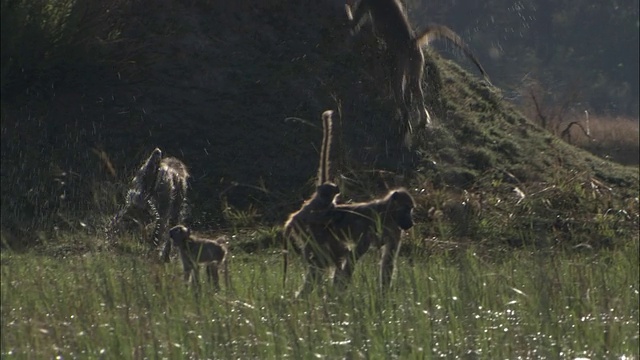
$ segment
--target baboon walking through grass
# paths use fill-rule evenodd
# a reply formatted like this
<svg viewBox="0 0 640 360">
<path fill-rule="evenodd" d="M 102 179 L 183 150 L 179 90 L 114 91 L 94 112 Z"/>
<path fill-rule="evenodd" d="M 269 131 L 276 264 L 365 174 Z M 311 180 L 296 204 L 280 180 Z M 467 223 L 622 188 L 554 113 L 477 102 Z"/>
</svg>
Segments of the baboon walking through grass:
<svg viewBox="0 0 640 360">
<path fill-rule="evenodd" d="M 382 291 L 389 288 L 395 268 L 395 262 L 400 246 L 400 241 L 402 230 L 409 230 L 413 225 L 412 212 L 415 207 L 415 203 L 411 195 L 404 189 L 391 190 L 384 198 L 361 203 L 347 204 L 338 204 L 329 211 L 326 220 L 327 225 L 322 235 L 325 243 L 323 250 L 325 250 L 324 259 L 320 257 L 309 264 L 303 285 L 296 296 L 301 296 L 307 294 L 320 283 L 322 272 L 328 267 L 335 267 L 334 284 L 343 288 L 349 282 L 354 270 L 355 264 L 368 250 L 372 245 L 382 249 L 379 278 Z"/>
<path fill-rule="evenodd" d="M 184 163 L 178 159 L 173 157 L 162 158 L 162 152 L 159 148 L 155 148 L 147 159 L 142 164 L 131 181 L 131 185 L 126 196 L 125 204 L 112 220 L 108 230 L 108 236 L 112 239 L 118 225 L 122 218 L 126 215 L 140 210 L 148 212 L 154 219 L 154 231 L 149 241 L 155 250 L 162 241 L 164 245 L 161 254 L 161 261 L 168 262 L 171 250 L 171 242 L 168 235 L 169 228 L 183 222 L 185 216 L 187 204 L 187 194 L 189 173 Z"/>
<path fill-rule="evenodd" d="M 227 247 L 222 243 L 222 239 L 214 240 L 192 237 L 189 229 L 182 225 L 177 225 L 169 230 L 169 235 L 173 244 L 179 252 L 183 267 L 185 283 L 191 279 L 196 286 L 199 286 L 199 264 L 204 264 L 206 268 L 207 278 L 209 282 L 213 283 L 216 290 L 220 290 L 219 279 L 219 269 L 223 268 L 225 285 L 227 291 L 230 287 L 230 279 L 228 271 L 228 261 L 229 253 Z"/>
<path fill-rule="evenodd" d="M 326 224 L 326 215 L 329 210 L 334 207 L 336 198 L 339 194 L 339 189 L 337 185 L 329 181 L 330 163 L 329 159 L 330 155 L 332 131 L 332 110 L 327 110 L 322 114 L 323 126 L 323 138 L 320 157 L 316 190 L 312 197 L 305 202 L 300 209 L 289 216 L 284 226 L 284 262 L 283 283 L 286 282 L 287 269 L 288 265 L 288 246 L 290 241 L 294 242 L 298 247 L 302 248 L 305 259 L 308 259 L 313 253 L 312 247 L 317 246 L 313 243 L 320 241 L 320 237 Z"/>
</svg>

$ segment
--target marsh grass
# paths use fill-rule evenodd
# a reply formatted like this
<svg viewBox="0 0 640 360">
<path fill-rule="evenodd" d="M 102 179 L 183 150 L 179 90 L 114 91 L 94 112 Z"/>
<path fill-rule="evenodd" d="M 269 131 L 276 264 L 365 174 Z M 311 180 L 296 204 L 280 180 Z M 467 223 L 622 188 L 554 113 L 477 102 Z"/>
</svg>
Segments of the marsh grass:
<svg viewBox="0 0 640 360">
<path fill-rule="evenodd" d="M 282 288 L 281 256 L 278 252 L 255 254 L 236 253 L 230 263 L 233 287 L 217 293 L 205 285 L 198 294 L 181 282 L 180 265 L 175 261 L 167 265 L 156 264 L 134 254 L 117 254 L 105 251 L 61 258 L 3 252 L 1 292 L 2 308 L 2 357 L 52 358 L 59 355 L 65 357 L 268 358 L 417 358 L 456 357 L 479 358 L 638 357 L 638 310 L 639 292 L 638 244 L 636 240 L 623 248 L 595 252 L 489 251 L 474 247 L 427 256 L 400 257 L 395 288 L 384 298 L 377 291 L 377 253 L 373 252 L 362 259 L 347 293 L 335 294 L 329 286 L 318 289 L 303 300 L 292 300 L 293 293 L 302 282 L 301 261 L 292 261 L 288 283 Z"/>
<path fill-rule="evenodd" d="M 597 155 L 606 158 L 611 159 L 625 165 L 638 165 L 640 162 L 640 122 L 636 119 L 621 117 L 604 116 L 596 117 L 592 116 L 589 122 L 589 130 L 591 137 L 587 137 L 579 128 L 571 128 L 571 135 L 572 143 Z M 586 126 L 585 120 L 581 119 L 581 123 Z"/>
<path fill-rule="evenodd" d="M 639 151 L 640 147 L 640 138 L 639 131 L 640 123 L 637 118 L 621 116 L 614 116 L 603 114 L 590 114 L 583 110 L 574 109 L 569 107 L 569 103 L 543 105 L 541 109 L 537 109 L 530 97 L 525 103 L 521 105 L 520 109 L 526 117 L 565 141 L 573 145 L 586 150 L 598 156 L 609 159 L 624 165 L 638 165 L 640 161 Z M 566 94 L 570 96 L 565 101 L 576 94 Z"/>
</svg>

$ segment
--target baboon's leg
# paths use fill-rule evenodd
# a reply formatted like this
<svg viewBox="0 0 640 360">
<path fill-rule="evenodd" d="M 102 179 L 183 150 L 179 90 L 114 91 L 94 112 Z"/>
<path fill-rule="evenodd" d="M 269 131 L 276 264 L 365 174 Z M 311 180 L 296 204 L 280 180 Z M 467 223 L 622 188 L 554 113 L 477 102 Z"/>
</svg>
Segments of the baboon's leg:
<svg viewBox="0 0 640 360">
<path fill-rule="evenodd" d="M 157 243 L 164 243 L 163 249 L 162 249 L 160 257 L 161 261 L 165 263 L 169 262 L 169 257 L 171 249 L 171 241 L 169 238 L 168 233 L 169 225 L 167 221 L 167 217 L 162 215 L 160 219 L 157 223 L 158 234 Z"/>
<path fill-rule="evenodd" d="M 219 282 L 218 265 L 217 263 L 211 263 L 206 266 L 206 267 L 208 282 L 213 282 L 214 287 L 216 291 L 220 290 Z"/>
<path fill-rule="evenodd" d="M 176 205 L 179 210 L 177 222 L 177 224 L 182 224 L 187 216 L 188 212 L 189 212 L 189 208 L 186 197 L 182 196 L 176 199 L 178 205 Z"/>
<path fill-rule="evenodd" d="M 347 258 L 343 260 L 343 262 L 337 265 L 334 273 L 333 280 L 333 286 L 341 290 L 346 288 L 350 282 L 355 266 L 355 262 L 351 256 L 347 256 Z"/>
<path fill-rule="evenodd" d="M 231 289 L 231 282 L 230 275 L 228 269 L 228 263 L 227 259 L 228 253 L 222 261 L 222 270 L 224 273 L 225 288 L 226 290 L 227 291 Z M 220 268 L 220 263 L 219 266 Z"/>
<path fill-rule="evenodd" d="M 183 264 L 183 267 L 184 281 L 188 283 L 189 282 L 191 278 L 191 274 L 194 268 L 194 265 L 191 260 L 183 258 L 182 260 Z"/>
<path fill-rule="evenodd" d="M 168 229 L 173 225 L 169 222 L 174 218 L 174 196 L 173 192 L 174 188 L 171 179 L 160 178 L 156 184 L 157 204 L 159 216 L 159 220 L 156 227 L 157 229 L 156 248 L 159 244 L 163 244 L 163 248 L 160 257 L 161 261 L 166 263 L 169 262 L 169 258 L 171 247 L 171 239 L 169 238 Z"/>
<path fill-rule="evenodd" d="M 406 59 L 400 56 L 396 56 L 394 63 L 394 76 L 392 80 L 393 82 L 393 92 L 394 98 L 398 106 L 403 106 L 403 110 L 404 112 L 407 102 L 405 90 L 407 63 Z"/>
<path fill-rule="evenodd" d="M 307 269 L 307 273 L 305 275 L 303 284 L 295 296 L 297 298 L 308 295 L 313 289 L 319 285 L 321 281 L 321 277 L 323 269 L 313 264 L 309 264 Z"/>
<path fill-rule="evenodd" d="M 395 263 L 399 249 L 400 245 L 400 241 L 398 240 L 392 239 L 385 244 L 382 249 L 382 255 L 380 265 L 380 281 L 381 287 L 383 291 L 387 290 L 390 286 L 391 281 L 395 267 Z"/>
<path fill-rule="evenodd" d="M 394 75 L 392 79 L 392 90 L 396 105 L 400 109 L 402 121 L 400 134 L 405 135 L 413 132 L 411 118 L 410 100 L 409 95 L 406 90 L 408 84 L 411 80 L 409 76 L 409 60 L 403 56 L 396 56 L 394 63 Z"/>
<path fill-rule="evenodd" d="M 341 287 L 345 287 L 351 280 L 356 264 L 361 257 L 367 252 L 370 247 L 370 243 L 369 239 L 365 237 L 360 240 L 357 244 L 355 248 L 346 256 L 342 264 L 339 264 L 336 269 L 334 276 L 334 285 Z"/>
<path fill-rule="evenodd" d="M 171 242 L 168 238 L 167 240 L 165 240 L 163 248 L 161 254 L 161 260 L 166 263 L 169 262 L 170 255 L 171 251 L 171 246 L 172 248 Z M 166 226 L 165 229 L 167 228 Z"/>
<path fill-rule="evenodd" d="M 164 231 L 165 232 L 170 228 L 177 225 L 181 223 L 181 205 L 175 201 L 170 204 L 169 214 L 167 214 L 168 222 Z M 171 240 L 167 234 L 164 238 L 164 245 L 161 254 L 161 258 L 163 262 L 168 262 L 171 253 L 172 245 Z"/>
<path fill-rule="evenodd" d="M 425 106 L 424 93 L 422 86 L 422 82 L 424 70 L 424 55 L 420 49 L 416 49 L 413 53 L 411 58 L 407 65 L 409 66 L 408 87 L 408 91 L 411 97 L 411 101 L 410 103 L 417 107 L 419 111 L 420 117 L 418 124 L 419 127 L 423 127 L 431 123 L 430 116 Z"/>
</svg>

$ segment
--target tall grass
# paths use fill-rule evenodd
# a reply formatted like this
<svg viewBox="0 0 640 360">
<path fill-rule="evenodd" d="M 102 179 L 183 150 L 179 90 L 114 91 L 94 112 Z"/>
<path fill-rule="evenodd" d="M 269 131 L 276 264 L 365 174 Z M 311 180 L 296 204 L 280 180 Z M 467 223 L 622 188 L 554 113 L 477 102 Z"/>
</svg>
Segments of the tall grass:
<svg viewBox="0 0 640 360">
<path fill-rule="evenodd" d="M 580 103 L 581 95 L 576 83 L 566 89 L 555 94 L 537 80 L 533 80 L 525 87 L 520 89 L 522 100 L 520 107 L 521 112 L 529 119 L 535 122 L 555 135 L 572 144 L 604 158 L 610 159 L 624 165 L 640 165 L 640 123 L 637 118 L 590 113 L 584 110 L 584 104 Z"/>
<path fill-rule="evenodd" d="M 609 158 L 626 165 L 640 165 L 640 122 L 636 119 L 621 117 L 599 116 L 590 116 L 589 121 L 589 137 L 583 131 L 576 127 L 570 128 L 570 137 L 572 144 L 580 147 L 602 157 Z M 578 119 L 582 125 L 586 127 L 586 119 Z"/>
<path fill-rule="evenodd" d="M 158 265 L 136 256 L 99 252 L 65 258 L 3 252 L 1 271 L 2 355 L 35 358 L 65 357 L 272 358 L 454 358 L 559 358 L 582 357 L 601 358 L 638 357 L 639 291 L 638 241 L 617 250 L 581 253 L 514 251 L 508 253 L 486 252 L 474 248 L 424 257 L 400 258 L 395 288 L 385 297 L 378 294 L 376 284 L 376 254 L 367 255 L 359 265 L 350 288 L 344 294 L 335 294 L 329 286 L 319 289 L 304 300 L 292 300 L 292 294 L 301 283 L 301 277 L 291 276 L 282 289 L 280 255 L 276 253 L 259 255 L 235 254 L 230 265 L 233 287 L 216 294 L 206 285 L 199 295 L 181 283 L 179 264 Z M 289 274 L 301 274 L 301 263 L 294 262 Z"/>
</svg>

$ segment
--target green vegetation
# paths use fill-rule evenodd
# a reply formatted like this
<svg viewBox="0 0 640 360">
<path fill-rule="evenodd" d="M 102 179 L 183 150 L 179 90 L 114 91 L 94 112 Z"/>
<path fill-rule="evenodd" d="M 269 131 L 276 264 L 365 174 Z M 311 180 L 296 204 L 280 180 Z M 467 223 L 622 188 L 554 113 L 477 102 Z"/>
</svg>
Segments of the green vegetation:
<svg viewBox="0 0 640 360">
<path fill-rule="evenodd" d="M 199 296 L 182 284 L 179 264 L 158 265 L 134 256 L 101 252 L 58 258 L 28 254 L 2 254 L 1 312 L 2 318 L 2 356 L 14 355 L 40 358 L 86 356 L 94 357 L 243 358 L 343 358 L 435 358 L 439 357 L 504 358 L 552 358 L 565 357 L 614 358 L 638 356 L 639 296 L 638 242 L 613 250 L 570 253 L 559 251 L 486 251 L 473 246 L 457 251 L 400 258 L 395 287 L 388 297 L 379 297 L 376 288 L 376 253 L 370 254 L 360 263 L 351 288 L 343 294 L 315 292 L 306 300 L 292 301 L 293 290 L 302 283 L 300 276 L 290 276 L 283 292 L 280 254 L 235 254 L 231 264 L 233 291 L 215 294 L 210 287 L 204 287 Z M 303 270 L 295 260 L 289 274 L 298 274 Z"/>
<path fill-rule="evenodd" d="M 565 137 L 567 101 L 550 96 L 550 89 L 535 89 L 541 109 L 522 103 L 526 117 L 504 98 L 512 95 L 478 81 L 479 77 L 428 48 L 425 87 L 434 126 L 414 134 L 412 151 L 403 148 L 397 109 L 388 95 L 388 54 L 366 26 L 357 38 L 349 38 L 342 7 L 327 1 L 196 1 L 2 0 L 0 236 L 1 240 L 1 357 L 40 357 L 297 358 L 419 358 L 452 357 L 479 358 L 638 357 L 640 208 L 637 160 L 623 166 L 574 147 L 574 143 L 604 157 L 625 151 L 614 159 L 637 159 L 637 123 L 600 121 L 606 114 L 592 114 L 593 138 L 585 142 L 577 126 Z M 345 294 L 315 293 L 305 302 L 290 299 L 300 282 L 301 261 L 294 261 L 285 289 L 281 285 L 280 225 L 312 190 L 321 137 L 320 114 L 328 108 L 336 110 L 332 171 L 345 201 L 370 199 L 393 187 L 405 186 L 417 200 L 416 225 L 402 243 L 396 287 L 386 298 L 376 293 L 376 252 L 366 256 Z M 132 225 L 113 247 L 105 246 L 103 228 L 121 202 L 132 169 L 156 146 L 187 163 L 191 173 L 189 225 L 197 231 L 229 234 L 231 239 L 233 292 L 194 294 L 182 284 L 179 264 L 159 265 L 149 259 L 139 239 L 148 229 Z M 611 92 L 629 97 L 628 76 L 617 72 Z M 557 26 L 565 29 L 570 18 L 561 5 Z M 615 34 L 623 42 L 637 37 L 637 14 L 631 36 Z M 592 84 L 598 91 L 608 92 L 605 80 Z M 556 79 L 557 69 L 546 69 L 544 78 Z M 569 51 L 563 51 L 562 62 L 575 63 Z M 589 42 L 590 63 L 598 62 Z M 599 7 L 590 7 L 588 14 L 600 14 Z M 511 55 L 500 61 L 520 62 Z M 632 109 L 636 96 L 624 106 Z"/>
</svg>

